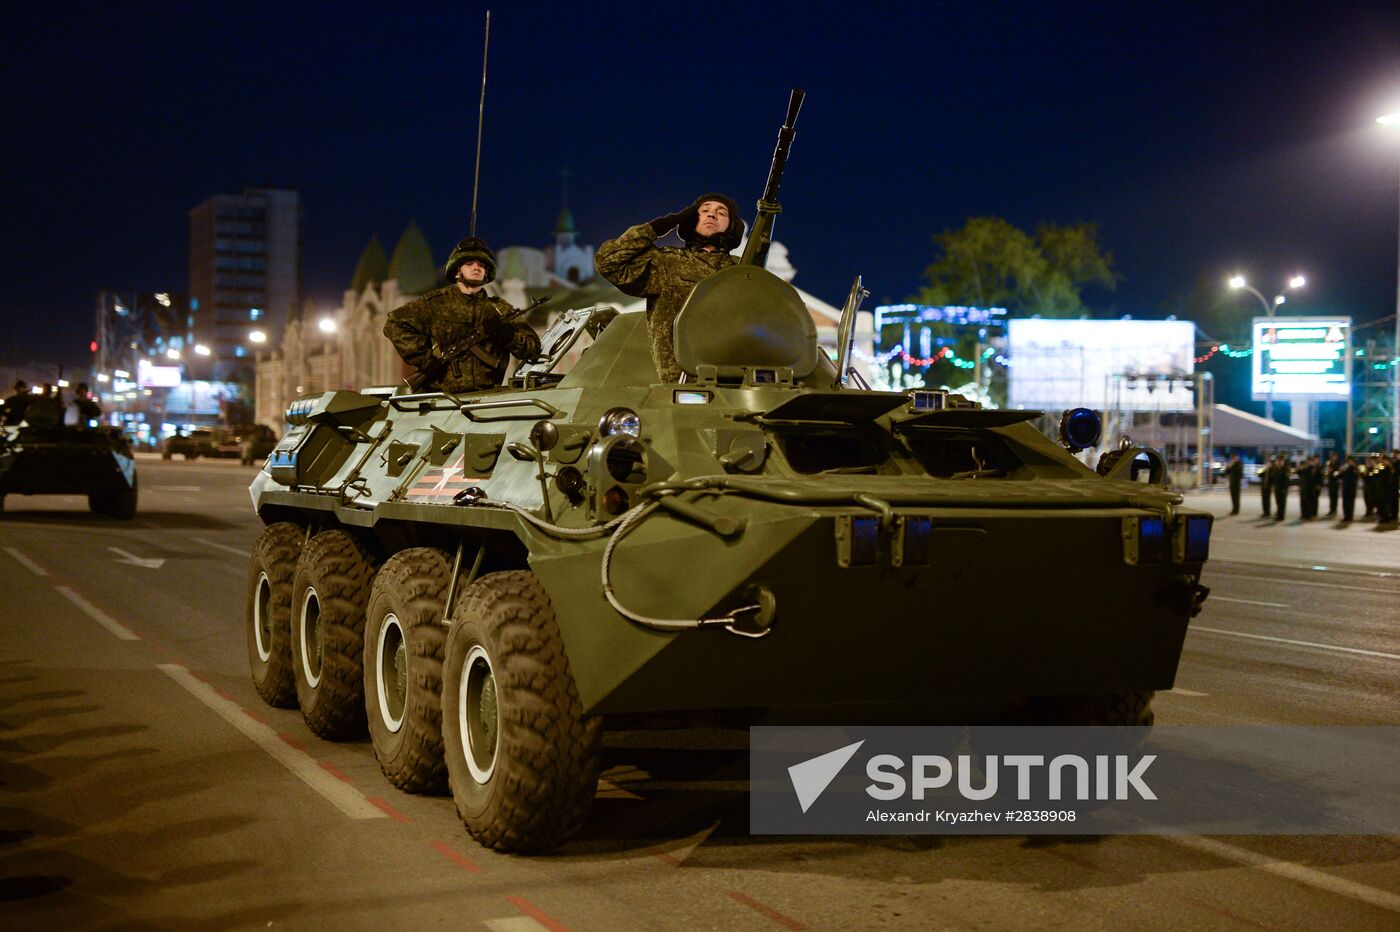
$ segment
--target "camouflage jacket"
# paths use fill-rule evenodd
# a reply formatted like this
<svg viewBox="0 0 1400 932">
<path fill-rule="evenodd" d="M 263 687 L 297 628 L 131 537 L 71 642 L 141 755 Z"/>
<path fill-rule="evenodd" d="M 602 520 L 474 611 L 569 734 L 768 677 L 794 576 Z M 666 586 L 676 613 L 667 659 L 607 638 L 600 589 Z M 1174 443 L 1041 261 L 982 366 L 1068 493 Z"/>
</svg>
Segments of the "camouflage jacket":
<svg viewBox="0 0 1400 932">
<path fill-rule="evenodd" d="M 655 246 L 656 233 L 648 223 L 628 228 L 620 237 L 603 243 L 597 250 L 595 264 L 598 274 L 629 295 L 647 298 L 647 315 L 652 357 L 662 382 L 676 382 L 682 373 L 673 348 L 672 325 L 696 283 L 717 270 L 736 264 L 737 258 L 727 253 Z"/>
<path fill-rule="evenodd" d="M 389 313 L 383 331 L 407 364 L 420 370 L 434 359 L 441 359 L 452 346 L 484 328 L 488 336 L 470 351 L 448 361 L 442 377 L 424 388 L 457 393 L 495 387 L 501 384 L 509 354 L 522 358 L 537 355 L 540 349 L 539 338 L 531 327 L 522 321 L 503 323 L 502 316 L 514 311 L 509 303 L 480 291 L 471 295 L 465 294 L 454 284 L 432 291 Z"/>
</svg>

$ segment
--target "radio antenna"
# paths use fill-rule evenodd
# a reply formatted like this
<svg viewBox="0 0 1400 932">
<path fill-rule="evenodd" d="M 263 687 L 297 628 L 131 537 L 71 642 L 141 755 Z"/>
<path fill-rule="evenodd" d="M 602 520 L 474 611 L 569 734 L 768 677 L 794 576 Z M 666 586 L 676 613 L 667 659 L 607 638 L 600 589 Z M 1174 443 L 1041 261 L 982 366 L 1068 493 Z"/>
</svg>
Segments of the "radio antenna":
<svg viewBox="0 0 1400 932">
<path fill-rule="evenodd" d="M 482 134 L 484 119 L 484 110 L 487 76 L 487 64 L 489 47 L 490 11 L 486 10 L 485 37 L 483 48 L 482 75 L 478 122 L 478 127 L 476 151 L 476 161 L 474 173 L 470 232 L 471 237 L 476 237 L 477 221 L 477 210 L 481 153 Z"/>
</svg>

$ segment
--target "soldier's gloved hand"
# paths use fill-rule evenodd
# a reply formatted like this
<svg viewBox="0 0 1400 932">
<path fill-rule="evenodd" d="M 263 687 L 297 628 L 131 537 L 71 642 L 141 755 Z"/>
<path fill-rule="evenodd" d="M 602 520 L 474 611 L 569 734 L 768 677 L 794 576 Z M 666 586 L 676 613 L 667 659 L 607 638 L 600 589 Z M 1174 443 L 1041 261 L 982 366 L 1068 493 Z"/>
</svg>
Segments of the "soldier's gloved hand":
<svg viewBox="0 0 1400 932">
<path fill-rule="evenodd" d="M 693 214 L 698 220 L 698 212 L 693 204 L 678 212 L 661 216 L 649 222 L 659 239 L 675 229 L 685 220 Z"/>
</svg>

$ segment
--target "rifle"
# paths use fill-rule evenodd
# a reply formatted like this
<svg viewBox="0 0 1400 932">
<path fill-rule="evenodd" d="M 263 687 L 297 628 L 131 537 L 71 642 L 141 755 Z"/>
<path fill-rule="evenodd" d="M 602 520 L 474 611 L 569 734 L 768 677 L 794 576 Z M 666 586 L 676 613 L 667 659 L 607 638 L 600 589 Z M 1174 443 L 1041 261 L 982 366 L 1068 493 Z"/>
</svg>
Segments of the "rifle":
<svg viewBox="0 0 1400 932">
<path fill-rule="evenodd" d="M 435 345 L 424 366 L 406 378 L 410 390 L 415 393 L 424 391 L 427 386 L 437 383 L 445 373 L 449 365 L 470 353 L 477 356 L 482 362 L 494 367 L 501 361 L 491 356 L 479 345 L 496 332 L 548 301 L 551 296 L 541 296 L 534 299 L 525 307 L 511 312 L 478 328 L 467 336 L 444 347 Z"/>
</svg>

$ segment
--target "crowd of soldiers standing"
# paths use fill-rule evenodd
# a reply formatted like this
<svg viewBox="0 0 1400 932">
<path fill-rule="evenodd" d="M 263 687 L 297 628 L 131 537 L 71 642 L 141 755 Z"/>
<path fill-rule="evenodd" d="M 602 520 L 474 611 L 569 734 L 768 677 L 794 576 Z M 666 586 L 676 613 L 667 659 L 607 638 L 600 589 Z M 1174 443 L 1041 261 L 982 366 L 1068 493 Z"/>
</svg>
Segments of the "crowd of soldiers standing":
<svg viewBox="0 0 1400 932">
<path fill-rule="evenodd" d="M 1340 505 L 1342 524 L 1354 521 L 1356 501 L 1359 491 L 1365 511 L 1361 519 L 1374 519 L 1381 524 L 1395 524 L 1400 516 L 1400 450 L 1358 457 L 1350 454 L 1344 458 L 1334 452 L 1324 461 L 1316 454 L 1295 462 L 1281 453 L 1261 463 L 1257 472 L 1263 516 L 1281 522 L 1286 518 L 1289 488 L 1296 485 L 1298 491 L 1300 519 L 1307 521 L 1319 518 L 1322 493 L 1326 491 L 1328 507 L 1326 517 L 1336 517 Z M 1232 502 L 1232 514 L 1239 514 L 1243 466 L 1236 454 L 1226 469 Z"/>
</svg>

